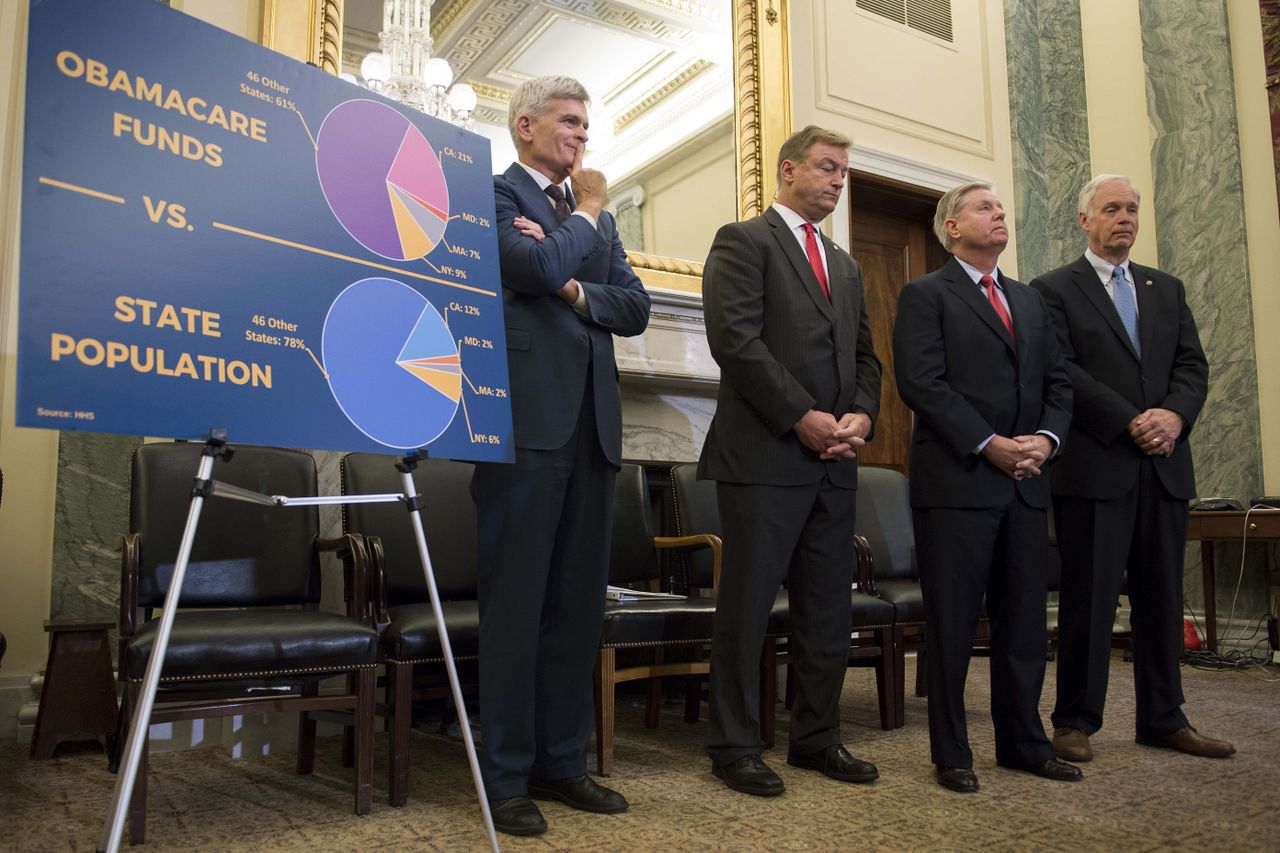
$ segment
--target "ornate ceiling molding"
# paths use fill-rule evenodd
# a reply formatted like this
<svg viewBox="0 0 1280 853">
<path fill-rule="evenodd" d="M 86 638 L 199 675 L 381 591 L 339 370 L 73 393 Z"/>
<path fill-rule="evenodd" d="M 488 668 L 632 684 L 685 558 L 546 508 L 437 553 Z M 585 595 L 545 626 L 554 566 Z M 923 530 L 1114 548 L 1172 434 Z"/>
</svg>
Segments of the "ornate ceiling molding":
<svg viewBox="0 0 1280 853">
<path fill-rule="evenodd" d="M 621 132 L 626 126 L 645 113 L 702 72 L 711 67 L 711 63 L 705 60 L 697 60 L 669 82 L 640 101 L 625 110 L 615 118 L 614 125 L 615 133 Z"/>
</svg>

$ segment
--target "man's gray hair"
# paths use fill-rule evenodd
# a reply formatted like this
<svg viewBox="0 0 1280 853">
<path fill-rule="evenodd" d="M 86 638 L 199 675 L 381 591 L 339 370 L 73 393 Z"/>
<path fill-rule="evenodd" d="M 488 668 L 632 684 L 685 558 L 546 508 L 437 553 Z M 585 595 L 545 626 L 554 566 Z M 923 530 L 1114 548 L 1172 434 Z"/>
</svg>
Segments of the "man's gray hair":
<svg viewBox="0 0 1280 853">
<path fill-rule="evenodd" d="M 1115 181 L 1124 182 L 1133 192 L 1136 198 L 1140 203 L 1141 199 L 1140 192 L 1128 176 L 1117 174 L 1110 174 L 1104 173 L 1096 176 L 1083 187 L 1079 194 L 1078 200 L 1079 212 L 1088 216 L 1098 189 L 1104 184 Z"/>
<path fill-rule="evenodd" d="M 566 76 L 553 75 L 530 79 L 519 85 L 513 92 L 509 103 L 508 116 L 508 127 L 513 143 L 519 148 L 520 141 L 517 129 L 517 122 L 520 116 L 527 116 L 534 121 L 549 111 L 551 101 L 563 99 L 580 101 L 585 105 L 589 105 L 590 97 L 585 87 L 576 79 Z"/>
<path fill-rule="evenodd" d="M 815 144 L 824 143 L 843 148 L 847 151 L 852 145 L 851 137 L 839 132 L 814 125 L 810 125 L 792 134 L 784 143 L 778 152 L 776 179 L 781 184 L 781 167 L 783 162 L 787 160 L 797 163 L 804 162 Z"/>
<path fill-rule="evenodd" d="M 955 187 L 948 191 L 939 199 L 933 221 L 933 230 L 936 237 L 946 250 L 950 252 L 954 244 L 954 240 L 948 232 L 945 225 L 946 221 L 956 219 L 963 204 L 964 198 L 969 192 L 980 189 L 992 190 L 993 186 L 990 182 L 980 181 L 973 181 Z"/>
</svg>

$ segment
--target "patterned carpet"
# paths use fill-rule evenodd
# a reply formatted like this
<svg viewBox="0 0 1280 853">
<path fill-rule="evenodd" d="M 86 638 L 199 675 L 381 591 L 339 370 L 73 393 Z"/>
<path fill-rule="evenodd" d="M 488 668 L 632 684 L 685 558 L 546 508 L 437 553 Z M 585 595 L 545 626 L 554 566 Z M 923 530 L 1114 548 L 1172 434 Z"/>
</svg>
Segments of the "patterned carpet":
<svg viewBox="0 0 1280 853">
<path fill-rule="evenodd" d="M 767 801 L 729 791 L 712 777 L 700 746 L 706 723 L 685 724 L 679 704 L 665 710 L 658 729 L 644 729 L 639 701 L 620 697 L 616 771 L 609 781 L 630 799 L 630 811 L 616 816 L 590 816 L 557 804 L 542 804 L 551 830 L 535 839 L 499 838 L 510 851 L 636 851 L 1037 850 L 1280 850 L 1280 682 L 1261 673 L 1212 673 L 1183 668 L 1188 715 L 1204 732 L 1234 740 L 1239 753 L 1229 760 L 1206 760 L 1134 745 L 1131 669 L 1119 660 L 1114 661 L 1108 726 L 1093 739 L 1096 755 L 1082 784 L 1055 783 L 995 767 L 987 701 L 987 661 L 976 658 L 968 685 L 970 730 L 982 792 L 963 797 L 936 786 L 928 756 L 925 700 L 908 697 L 905 728 L 885 733 L 878 728 L 871 670 L 850 670 L 842 713 L 845 738 L 853 753 L 878 763 L 882 778 L 871 786 L 845 785 L 785 765 L 786 715 L 780 713 L 778 747 L 764 756 L 786 781 L 787 794 Z M 351 813 L 350 775 L 339 766 L 336 738 L 323 739 L 314 776 L 296 777 L 289 754 L 238 762 L 210 748 L 158 755 L 152 761 L 147 844 L 139 850 L 471 851 L 488 849 L 461 743 L 424 728 L 414 732 L 409 805 L 397 810 L 385 805 L 385 734 L 379 734 L 374 811 L 361 819 Z M 9 742 L 0 749 L 0 849 L 20 851 L 94 851 L 114 786 L 99 750 L 65 746 L 53 761 L 28 762 L 25 748 Z M 1047 720 L 1052 701 L 1052 663 L 1042 709 Z"/>
</svg>

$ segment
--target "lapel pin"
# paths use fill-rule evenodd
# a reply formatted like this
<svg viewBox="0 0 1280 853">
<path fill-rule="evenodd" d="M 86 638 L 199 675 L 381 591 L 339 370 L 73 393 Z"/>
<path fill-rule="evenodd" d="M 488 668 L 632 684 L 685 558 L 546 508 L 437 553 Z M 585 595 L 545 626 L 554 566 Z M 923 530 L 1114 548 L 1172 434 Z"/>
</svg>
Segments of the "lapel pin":
<svg viewBox="0 0 1280 853">
<path fill-rule="evenodd" d="M 1149 278 L 1144 281 L 1146 286 L 1152 286 L 1154 282 L 1150 279 Z"/>
</svg>

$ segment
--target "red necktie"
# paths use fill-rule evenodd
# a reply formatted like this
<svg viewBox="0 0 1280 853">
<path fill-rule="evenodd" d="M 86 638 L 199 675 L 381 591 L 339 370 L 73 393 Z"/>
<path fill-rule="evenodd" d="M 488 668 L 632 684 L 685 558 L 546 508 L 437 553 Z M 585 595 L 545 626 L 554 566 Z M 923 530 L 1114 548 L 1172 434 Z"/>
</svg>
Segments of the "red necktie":
<svg viewBox="0 0 1280 853">
<path fill-rule="evenodd" d="M 806 236 L 806 252 L 811 265 L 825 295 L 830 300 L 830 288 L 817 243 L 814 226 L 806 221 L 803 225 Z"/>
<path fill-rule="evenodd" d="M 1013 325 L 1009 314 L 1000 298 L 993 277 L 989 275 L 985 275 L 980 278 L 980 283 L 986 290 L 990 303 L 1013 339 L 1014 336 Z"/>
</svg>

